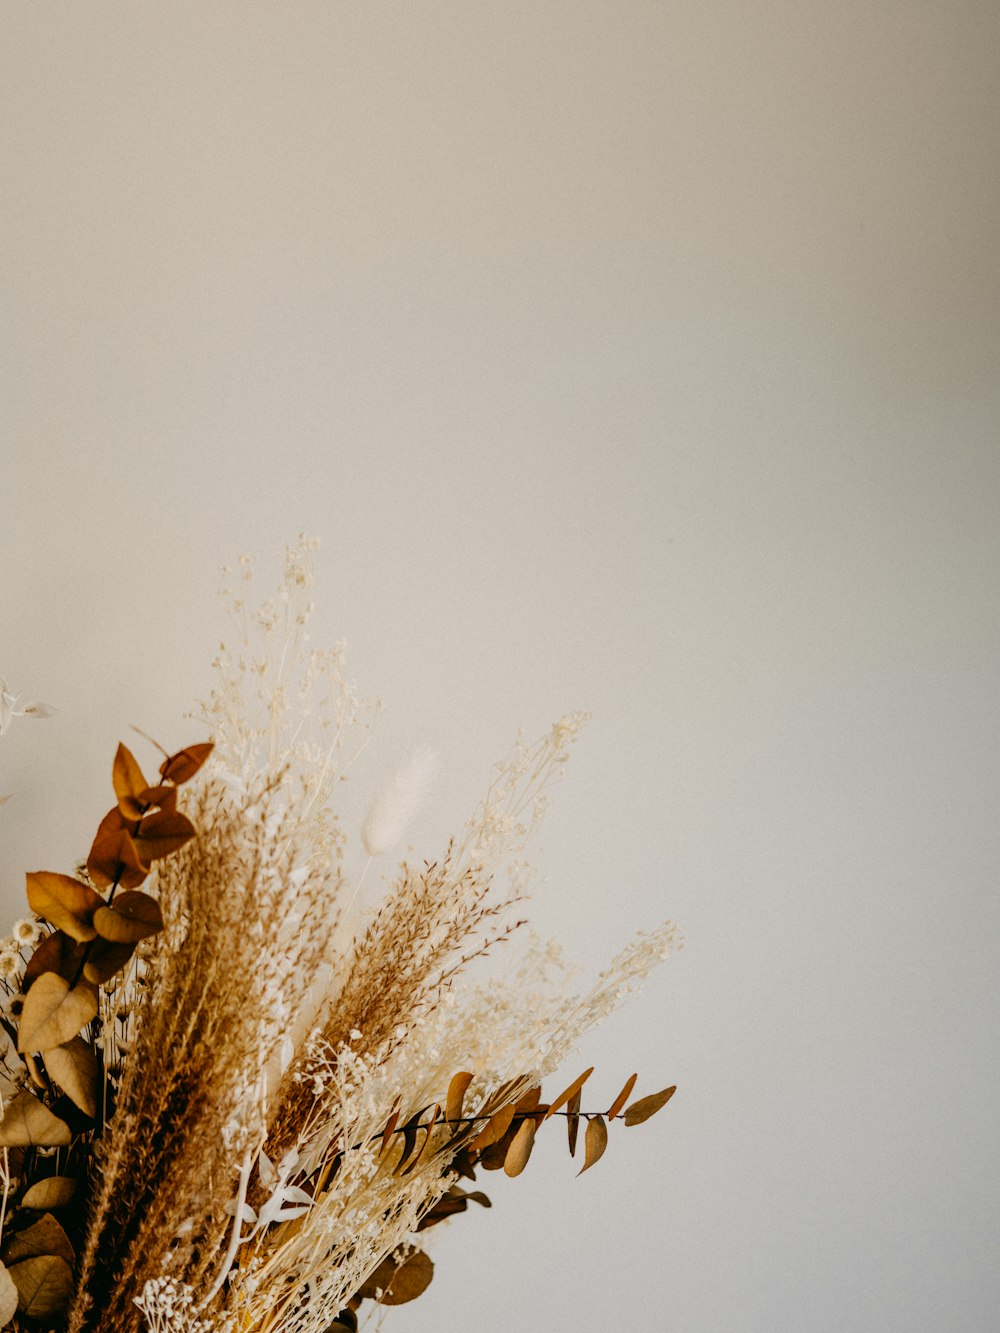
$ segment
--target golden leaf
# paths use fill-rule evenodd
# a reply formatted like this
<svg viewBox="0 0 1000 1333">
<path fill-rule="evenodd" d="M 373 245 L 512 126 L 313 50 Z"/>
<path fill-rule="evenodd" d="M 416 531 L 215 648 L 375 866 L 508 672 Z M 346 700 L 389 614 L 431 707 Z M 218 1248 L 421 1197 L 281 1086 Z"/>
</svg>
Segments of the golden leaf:
<svg viewBox="0 0 1000 1333">
<path fill-rule="evenodd" d="M 391 1140 L 400 1116 L 400 1106 L 396 1104 L 387 1122 L 382 1135 L 380 1153 L 384 1153 Z"/>
<path fill-rule="evenodd" d="M 571 1157 L 575 1157 L 576 1146 L 579 1126 L 579 1115 L 582 1097 L 582 1093 L 578 1090 L 569 1104 L 567 1119 L 567 1126 L 569 1149 Z"/>
<path fill-rule="evenodd" d="M 478 1152 L 498 1142 L 503 1138 L 511 1124 L 515 1113 L 514 1105 L 510 1104 L 494 1114 L 489 1120 L 486 1125 L 472 1141 L 469 1145 L 469 1150 Z"/>
<path fill-rule="evenodd" d="M 5 1327 L 10 1323 L 17 1311 L 18 1305 L 18 1293 L 17 1288 L 5 1265 L 0 1264 L 0 1327 Z"/>
<path fill-rule="evenodd" d="M 52 972 L 46 972 L 37 979 L 25 997 L 18 1034 L 18 1051 L 45 1051 L 68 1041 L 96 1016 L 98 1009 L 97 993 L 89 984 L 81 983 L 71 989 L 67 980 Z"/>
<path fill-rule="evenodd" d="M 663 1107 L 670 1099 L 676 1091 L 676 1084 L 660 1092 L 646 1096 L 633 1103 L 625 1111 L 624 1120 L 625 1126 L 633 1126 L 644 1122 Z"/>
<path fill-rule="evenodd" d="M 518 1113 L 536 1110 L 540 1107 L 541 1087 L 537 1085 L 528 1089 L 515 1103 L 515 1111 Z"/>
<path fill-rule="evenodd" d="M 610 1122 L 620 1113 L 633 1089 L 637 1079 L 637 1074 L 633 1073 L 627 1081 L 621 1091 L 612 1104 L 607 1113 L 607 1117 Z"/>
<path fill-rule="evenodd" d="M 48 1319 L 65 1311 L 73 1291 L 73 1281 L 71 1267 L 61 1258 L 54 1255 L 46 1255 L 25 1260 L 10 1269 L 10 1275 L 18 1290 L 18 1310 L 23 1314 L 35 1319 Z"/>
<path fill-rule="evenodd" d="M 163 920 L 160 908 L 156 900 L 141 891 L 129 890 L 118 895 L 112 905 L 103 905 L 94 912 L 93 922 L 97 933 L 105 940 L 111 943 L 132 945 L 163 929 Z"/>
<path fill-rule="evenodd" d="M 9 1265 L 29 1258 L 56 1255 L 72 1266 L 75 1261 L 74 1250 L 63 1228 L 51 1213 L 46 1213 L 28 1228 L 13 1235 L 5 1245 L 5 1260 Z"/>
<path fill-rule="evenodd" d="M 521 1122 L 504 1158 L 503 1168 L 508 1177 L 516 1177 L 525 1169 L 532 1149 L 537 1128 L 537 1124 L 535 1120 L 529 1117 Z"/>
<path fill-rule="evenodd" d="M 180 785 L 193 777 L 208 758 L 214 748 L 211 742 L 192 745 L 185 748 L 166 759 L 160 767 L 160 774 L 164 781 Z"/>
<path fill-rule="evenodd" d="M 162 809 L 143 818 L 133 838 L 140 861 L 148 866 L 152 862 L 172 854 L 181 848 L 195 835 L 196 831 L 190 820 L 178 811 Z"/>
<path fill-rule="evenodd" d="M 22 990 L 26 993 L 36 979 L 45 972 L 54 972 L 61 976 L 68 982 L 76 975 L 85 951 L 84 945 L 75 941 L 62 931 L 57 930 L 41 941 L 28 961 L 22 980 Z"/>
<path fill-rule="evenodd" d="M 88 885 L 69 876 L 48 872 L 34 872 L 26 875 L 28 904 L 33 911 L 76 941 L 85 942 L 93 939 L 96 933 L 91 921 L 94 911 L 103 904 L 103 898 Z"/>
<path fill-rule="evenodd" d="M 570 1101 L 580 1090 L 593 1072 L 593 1067 L 589 1067 L 561 1094 L 551 1103 L 545 1117 L 549 1118 L 566 1103 Z"/>
<path fill-rule="evenodd" d="M 405 1257 L 400 1257 L 398 1252 L 386 1257 L 360 1289 L 359 1295 L 374 1299 L 385 1305 L 399 1305 L 415 1299 L 425 1291 L 433 1277 L 433 1263 L 425 1253 L 416 1249 Z"/>
<path fill-rule="evenodd" d="M 464 1100 L 467 1090 L 473 1079 L 473 1074 L 467 1071 L 459 1071 L 452 1078 L 449 1084 L 446 1100 L 446 1118 L 449 1122 L 461 1120 L 464 1107 Z"/>
<path fill-rule="evenodd" d="M 76 1036 L 71 1041 L 45 1052 L 45 1065 L 50 1076 L 79 1109 L 92 1119 L 97 1115 L 100 1080 L 100 1065 L 96 1054 L 82 1037 Z"/>
<path fill-rule="evenodd" d="M 96 985 L 103 984 L 127 965 L 135 951 L 135 946 L 130 943 L 124 944 L 112 943 L 99 938 L 92 944 L 89 956 L 85 964 L 83 975 L 90 982 Z"/>
<path fill-rule="evenodd" d="M 74 1178 L 63 1176 L 50 1176 L 38 1181 L 27 1190 L 21 1202 L 23 1207 L 39 1211 L 62 1207 L 69 1203 L 76 1191 L 77 1183 Z"/>
<path fill-rule="evenodd" d="M 30 1092 L 22 1090 L 7 1107 L 0 1128 L 0 1147 L 67 1146 L 72 1142 L 72 1134 L 68 1125 L 57 1117 L 37 1098 Z"/>
<path fill-rule="evenodd" d="M 141 818 L 148 805 L 140 798 L 140 794 L 148 790 L 148 784 L 137 762 L 132 754 L 123 744 L 119 744 L 113 764 L 112 781 L 121 814 L 127 819 L 135 821 Z"/>
<path fill-rule="evenodd" d="M 585 1162 L 578 1175 L 582 1174 L 599 1160 L 603 1156 L 609 1138 L 603 1117 L 598 1114 L 588 1119 L 585 1137 Z"/>
<path fill-rule="evenodd" d="M 145 880 L 149 872 L 148 866 L 142 863 L 128 830 L 128 825 L 117 805 L 106 814 L 99 827 L 86 862 L 87 870 L 94 882 L 102 886 L 117 884 L 124 888 L 135 888 Z"/>
</svg>

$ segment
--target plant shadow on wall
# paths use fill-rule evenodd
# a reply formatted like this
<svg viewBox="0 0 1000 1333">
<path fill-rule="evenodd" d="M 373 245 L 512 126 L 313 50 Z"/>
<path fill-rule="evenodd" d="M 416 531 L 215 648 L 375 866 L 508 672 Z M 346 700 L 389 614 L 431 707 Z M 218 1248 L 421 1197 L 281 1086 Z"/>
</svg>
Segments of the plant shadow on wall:
<svg viewBox="0 0 1000 1333">
<path fill-rule="evenodd" d="M 226 589 L 234 636 L 215 661 L 219 683 L 197 715 L 207 739 L 163 756 L 153 782 L 123 744 L 111 765 L 115 803 L 100 822 L 89 856 L 73 875 L 35 871 L 26 878 L 31 912 L 0 946 L 5 1104 L 0 1133 L 0 1328 L 124 1332 L 340 1333 L 356 1329 L 369 1311 L 411 1301 L 434 1274 L 422 1233 L 488 1199 L 479 1186 L 485 1172 L 522 1173 L 543 1125 L 562 1121 L 574 1155 L 582 1122 L 582 1172 L 604 1155 L 610 1123 L 641 1124 L 668 1102 L 674 1087 L 633 1099 L 636 1075 L 599 1111 L 587 1093 L 589 1068 L 546 1100 L 541 1085 L 567 1060 L 583 1031 L 608 1014 L 678 941 L 671 923 L 633 939 L 585 994 L 571 994 L 557 945 L 522 940 L 528 871 L 522 854 L 585 718 L 570 714 L 533 745 L 518 739 L 464 830 L 433 863 L 399 865 L 368 924 L 351 936 L 345 916 L 357 890 L 343 870 L 345 839 L 332 798 L 372 726 L 378 707 L 358 696 L 346 673 L 342 648 L 319 651 L 308 640 L 311 543 L 303 540 L 288 553 L 278 595 L 251 611 L 252 564 L 241 559 L 236 587 Z M 365 820 L 363 841 L 371 857 L 397 842 L 428 778 L 427 757 L 417 757 L 386 785 Z M 476 980 L 476 963 L 502 944 L 517 952 L 506 977 Z"/>
</svg>

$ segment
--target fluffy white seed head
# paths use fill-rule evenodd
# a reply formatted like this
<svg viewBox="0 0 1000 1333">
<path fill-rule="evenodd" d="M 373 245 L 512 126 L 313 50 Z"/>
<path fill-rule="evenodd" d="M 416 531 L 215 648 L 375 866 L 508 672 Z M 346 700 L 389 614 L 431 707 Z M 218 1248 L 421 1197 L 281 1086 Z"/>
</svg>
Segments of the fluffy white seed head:
<svg viewBox="0 0 1000 1333">
<path fill-rule="evenodd" d="M 397 843 L 415 816 L 434 782 L 438 769 L 438 756 L 432 749 L 421 748 L 409 755 L 375 797 L 365 818 L 362 830 L 362 840 L 366 851 L 372 857 L 381 855 Z"/>
</svg>

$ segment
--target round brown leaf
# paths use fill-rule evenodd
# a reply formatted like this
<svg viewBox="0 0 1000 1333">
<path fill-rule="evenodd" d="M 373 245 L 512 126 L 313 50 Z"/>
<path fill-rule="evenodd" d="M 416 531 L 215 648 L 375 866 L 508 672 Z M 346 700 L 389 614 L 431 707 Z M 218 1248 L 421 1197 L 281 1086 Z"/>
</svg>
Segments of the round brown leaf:
<svg viewBox="0 0 1000 1333">
<path fill-rule="evenodd" d="M 27 1190 L 21 1201 L 23 1207 L 33 1210 L 41 1211 L 62 1207 L 69 1203 L 76 1192 L 77 1183 L 74 1178 L 62 1176 L 50 1176 L 38 1181 Z"/>
<path fill-rule="evenodd" d="M 155 899 L 140 891 L 130 890 L 117 895 L 112 906 L 101 906 L 94 913 L 93 922 L 97 933 L 112 944 L 133 944 L 163 929 L 163 918 L 158 904 Z"/>
<path fill-rule="evenodd" d="M 69 1042 L 45 1052 L 45 1062 L 47 1071 L 66 1095 L 90 1118 L 95 1118 L 97 1114 L 100 1083 L 100 1065 L 96 1054 L 82 1037 L 76 1036 Z"/>
<path fill-rule="evenodd" d="M 15 1265 L 8 1271 L 18 1290 L 18 1310 L 23 1314 L 32 1318 L 42 1320 L 61 1314 L 67 1308 L 73 1289 L 72 1270 L 67 1262 L 54 1254 L 27 1259 Z"/>
<path fill-rule="evenodd" d="M 89 956 L 84 966 L 84 978 L 95 985 L 103 984 L 128 964 L 135 951 L 135 944 L 116 944 L 99 938 L 92 943 Z"/>
<path fill-rule="evenodd" d="M 375 1299 L 382 1305 L 399 1305 L 415 1299 L 425 1291 L 433 1277 L 434 1266 L 431 1260 L 423 1251 L 415 1250 L 402 1259 L 396 1254 L 388 1256 L 379 1266 L 360 1290 L 360 1294 Z"/>
<path fill-rule="evenodd" d="M 458 1121 L 462 1118 L 465 1095 L 473 1079 L 473 1074 L 467 1071 L 459 1071 L 451 1078 L 446 1098 L 446 1121 Z"/>
<path fill-rule="evenodd" d="M 604 1154 L 608 1140 L 608 1133 L 606 1125 L 602 1116 L 596 1115 L 588 1119 L 585 1137 L 585 1161 L 578 1175 L 582 1174 L 599 1160 Z"/>
<path fill-rule="evenodd" d="M 56 1254 L 71 1266 L 75 1261 L 75 1253 L 66 1233 L 58 1221 L 49 1213 L 45 1213 L 40 1219 L 24 1230 L 14 1234 L 5 1245 L 5 1260 L 10 1265 L 28 1258 Z"/>
<path fill-rule="evenodd" d="M 25 993 L 37 978 L 45 972 L 54 972 L 61 976 L 68 982 L 76 975 L 86 946 L 72 939 L 64 932 L 58 930 L 47 936 L 39 943 L 26 966 L 22 981 L 22 989 Z"/>
<path fill-rule="evenodd" d="M 123 744 L 119 744 L 113 764 L 112 782 L 118 801 L 118 807 L 124 817 L 133 821 L 139 819 L 145 811 L 146 805 L 138 797 L 149 787 L 133 754 Z"/>
<path fill-rule="evenodd" d="M 195 836 L 195 828 L 188 818 L 177 810 L 159 809 L 142 820 L 133 838 L 140 861 L 147 866 L 153 861 L 167 856 L 178 850 Z"/>
<path fill-rule="evenodd" d="M 0 1147 L 67 1146 L 72 1142 L 72 1135 L 68 1125 L 57 1117 L 31 1092 L 23 1091 L 7 1106 L 0 1128 Z"/>
<path fill-rule="evenodd" d="M 18 1293 L 17 1288 L 5 1265 L 0 1262 L 0 1327 L 5 1327 L 10 1323 L 17 1311 L 18 1305 Z"/>
<path fill-rule="evenodd" d="M 94 939 L 95 934 L 92 919 L 95 910 L 103 905 L 103 898 L 88 885 L 70 876 L 48 872 L 33 872 L 26 875 L 28 904 L 34 912 L 77 941 L 84 942 Z"/>
<path fill-rule="evenodd" d="M 39 976 L 25 997 L 18 1032 L 18 1051 L 44 1051 L 67 1042 L 95 1017 L 98 1011 L 97 991 L 89 984 L 81 983 L 71 989 L 67 981 L 52 971 Z"/>
</svg>

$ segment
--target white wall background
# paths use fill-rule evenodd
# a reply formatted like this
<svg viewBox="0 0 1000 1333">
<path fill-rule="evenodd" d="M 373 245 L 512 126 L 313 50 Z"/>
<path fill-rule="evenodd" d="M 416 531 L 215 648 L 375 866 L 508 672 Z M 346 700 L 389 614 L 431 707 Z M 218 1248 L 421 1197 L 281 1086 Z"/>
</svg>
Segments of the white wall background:
<svg viewBox="0 0 1000 1333">
<path fill-rule="evenodd" d="M 433 1289 L 386 1323 L 393 1330 L 675 1330 L 684 1333 L 980 1333 L 1000 1327 L 997 1142 L 997 431 L 1000 9 L 990 0 L 628 0 L 131 3 L 7 3 L 0 12 L 3 436 L 0 476 L 0 668 L 13 685 L 59 706 L 58 720 L 14 727 L 0 750 L 0 866 L 4 912 L 19 915 L 25 869 L 71 865 L 106 806 L 110 756 L 131 722 L 178 741 L 222 630 L 215 567 L 246 549 L 269 561 L 302 529 L 321 537 L 316 639 L 347 637 L 358 680 L 390 707 L 359 784 L 374 783 L 407 742 L 429 739 L 444 751 L 448 774 L 424 827 L 428 851 L 465 816 L 518 724 L 535 732 L 572 705 L 595 713 L 535 858 L 547 878 L 533 915 L 593 969 L 638 927 L 674 916 L 690 943 L 581 1054 L 599 1067 L 602 1100 L 635 1067 L 650 1088 L 677 1081 L 674 1104 L 644 1129 L 616 1136 L 603 1166 L 577 1182 L 557 1140 L 542 1141 L 524 1178 L 493 1188 L 494 1211 L 459 1219 L 439 1241 Z"/>
</svg>

